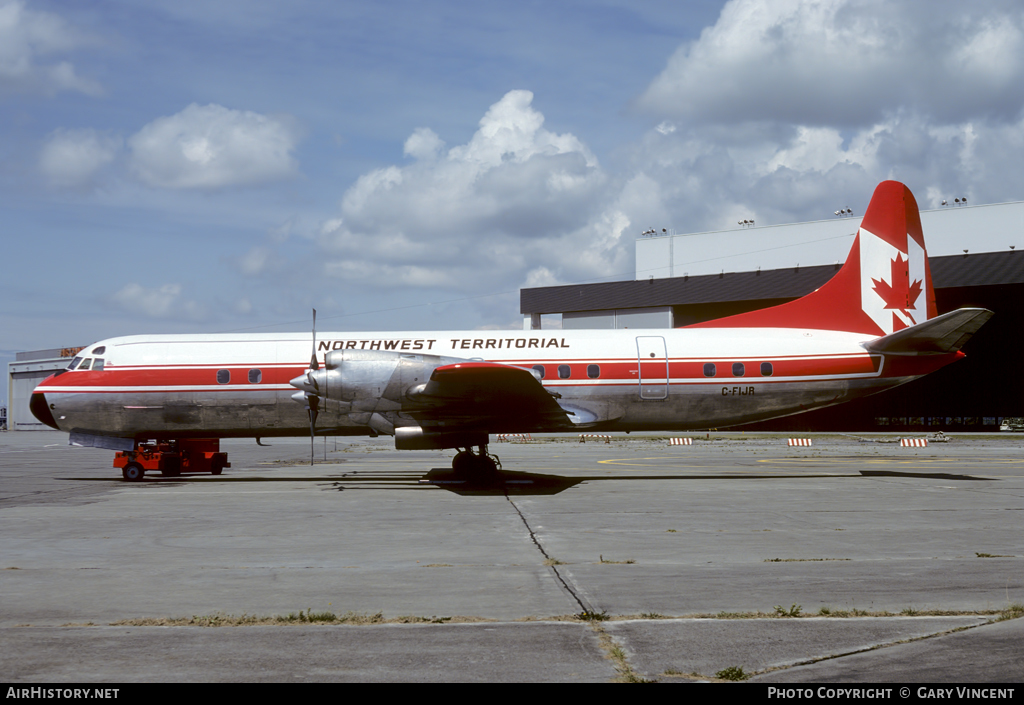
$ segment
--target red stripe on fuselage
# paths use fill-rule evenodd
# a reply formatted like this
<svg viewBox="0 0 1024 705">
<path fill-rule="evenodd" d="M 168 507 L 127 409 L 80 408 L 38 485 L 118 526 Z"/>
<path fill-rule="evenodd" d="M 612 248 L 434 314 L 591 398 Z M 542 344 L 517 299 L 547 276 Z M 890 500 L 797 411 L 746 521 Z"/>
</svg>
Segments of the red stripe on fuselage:
<svg viewBox="0 0 1024 705">
<path fill-rule="evenodd" d="M 116 391 L 123 388 L 174 387 L 181 391 L 190 391 L 195 387 L 204 387 L 203 391 L 236 391 L 285 385 L 308 368 L 303 364 L 283 365 L 185 366 L 181 365 L 116 367 L 112 365 L 101 371 L 71 371 L 44 381 L 38 387 L 49 390 L 86 387 L 95 392 Z M 668 376 L 675 383 L 711 382 L 724 379 L 770 382 L 777 378 L 804 378 L 878 375 L 881 362 L 880 355 L 827 355 L 811 357 L 782 356 L 753 359 L 720 358 L 672 359 L 668 360 Z M 638 363 L 637 359 L 617 360 L 574 360 L 560 361 L 543 360 L 534 362 L 519 360 L 460 363 L 472 365 L 502 364 L 528 368 L 538 366 L 545 367 L 545 382 L 554 384 L 584 380 L 596 385 L 634 384 L 638 382 Z M 883 376 L 904 376 L 921 374 L 913 357 L 896 365 L 888 364 Z M 665 379 L 665 360 L 642 361 L 645 379 Z M 261 383 L 249 384 L 248 375 L 251 369 L 261 369 Z M 229 384 L 218 384 L 217 371 L 230 370 L 231 378 Z M 770 377 L 760 375 L 761 362 L 771 362 L 773 369 Z M 704 375 L 704 365 L 710 362 L 716 364 L 716 373 L 712 378 Z M 733 376 L 733 363 L 743 363 L 745 370 L 742 376 Z M 600 366 L 600 376 L 592 379 L 588 374 L 589 365 Z M 558 367 L 569 366 L 569 377 L 558 377 Z"/>
</svg>

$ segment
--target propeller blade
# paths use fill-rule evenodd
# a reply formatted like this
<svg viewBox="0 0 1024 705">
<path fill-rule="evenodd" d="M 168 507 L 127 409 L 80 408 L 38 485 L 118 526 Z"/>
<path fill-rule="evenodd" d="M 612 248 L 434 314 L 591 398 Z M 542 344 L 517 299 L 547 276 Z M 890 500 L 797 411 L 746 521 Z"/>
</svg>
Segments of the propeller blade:
<svg viewBox="0 0 1024 705">
<path fill-rule="evenodd" d="M 310 465 L 314 465 L 314 458 L 315 450 L 314 446 L 315 436 L 315 426 L 319 408 L 319 397 L 315 394 L 306 393 L 310 423 L 311 445 L 311 456 Z M 316 351 L 316 310 L 314 307 L 313 312 L 312 341 L 312 349 L 310 365 L 310 369 L 307 373 L 307 379 L 316 391 L 319 392 L 319 388 L 313 375 L 312 372 L 319 369 Z"/>
<path fill-rule="evenodd" d="M 314 307 L 313 312 L 312 346 L 312 352 L 310 365 L 310 369 L 315 371 L 319 369 L 319 365 L 316 353 L 316 310 Z"/>
<path fill-rule="evenodd" d="M 318 414 L 319 402 L 319 398 L 314 395 L 307 395 L 309 420 L 310 420 L 311 444 L 311 467 L 314 463 L 314 456 L 315 450 L 314 446 L 315 436 L 315 425 Z"/>
</svg>

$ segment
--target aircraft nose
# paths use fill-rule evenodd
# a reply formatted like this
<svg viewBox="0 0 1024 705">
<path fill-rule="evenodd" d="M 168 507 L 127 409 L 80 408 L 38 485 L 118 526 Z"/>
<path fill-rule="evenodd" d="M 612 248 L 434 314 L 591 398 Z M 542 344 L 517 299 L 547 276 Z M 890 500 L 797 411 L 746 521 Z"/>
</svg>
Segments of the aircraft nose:
<svg viewBox="0 0 1024 705">
<path fill-rule="evenodd" d="M 60 430 L 52 414 L 45 397 L 44 393 L 36 391 L 32 393 L 30 401 L 30 409 L 33 415 L 41 422 L 55 429 Z"/>
</svg>

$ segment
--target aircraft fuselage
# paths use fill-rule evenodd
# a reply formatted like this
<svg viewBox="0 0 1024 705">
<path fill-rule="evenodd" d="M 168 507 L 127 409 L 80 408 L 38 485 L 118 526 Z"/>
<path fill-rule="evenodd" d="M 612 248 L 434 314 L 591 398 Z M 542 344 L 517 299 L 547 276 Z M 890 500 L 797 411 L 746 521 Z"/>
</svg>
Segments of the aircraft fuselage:
<svg viewBox="0 0 1024 705">
<path fill-rule="evenodd" d="M 316 341 L 317 355 L 321 365 L 329 353 L 341 350 L 383 351 L 414 360 L 425 355 L 492 362 L 531 369 L 573 422 L 571 428 L 628 431 L 682 430 L 733 425 L 836 404 L 902 384 L 957 359 L 962 353 L 903 359 L 867 351 L 863 345 L 873 337 L 838 331 L 777 328 L 739 328 L 735 329 L 579 330 L 321 333 Z M 83 350 L 78 367 L 48 379 L 36 389 L 57 428 L 67 432 L 138 439 L 159 438 L 309 436 L 309 417 L 289 381 L 308 370 L 312 336 L 298 334 L 138 336 L 108 339 Z M 317 435 L 373 434 L 367 415 L 376 413 L 396 428 L 420 424 L 401 404 L 368 409 L 324 404 L 316 423 Z M 566 426 L 543 428 L 536 419 L 511 417 L 483 430 L 490 433 L 560 431 Z"/>
</svg>

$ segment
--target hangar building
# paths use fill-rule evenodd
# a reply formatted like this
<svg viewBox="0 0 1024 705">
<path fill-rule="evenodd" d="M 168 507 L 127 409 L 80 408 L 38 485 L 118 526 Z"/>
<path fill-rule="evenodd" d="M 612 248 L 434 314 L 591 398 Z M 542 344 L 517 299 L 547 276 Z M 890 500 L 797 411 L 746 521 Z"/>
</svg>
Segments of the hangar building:
<svg viewBox="0 0 1024 705">
<path fill-rule="evenodd" d="M 43 380 L 58 370 L 66 368 L 73 357 L 83 347 L 70 347 L 17 353 L 15 361 L 8 363 L 8 397 L 9 403 L 8 430 L 53 430 L 33 417 L 29 407 L 32 391 Z"/>
<path fill-rule="evenodd" d="M 996 313 L 963 348 L 967 358 L 898 389 L 834 407 L 743 427 L 767 430 L 890 430 L 894 431 L 997 430 L 1003 418 L 1024 416 L 1024 371 L 1015 364 L 1024 344 L 1024 240 L 1024 202 L 947 208 L 920 211 L 939 314 L 963 307 L 985 307 Z M 563 328 L 672 328 L 776 305 L 804 296 L 828 281 L 845 261 L 860 223 L 857 217 L 838 217 L 832 220 L 691 234 L 650 231 L 636 241 L 636 280 L 522 289 L 521 306 L 525 328 L 540 327 L 541 315 L 562 314 Z"/>
</svg>

